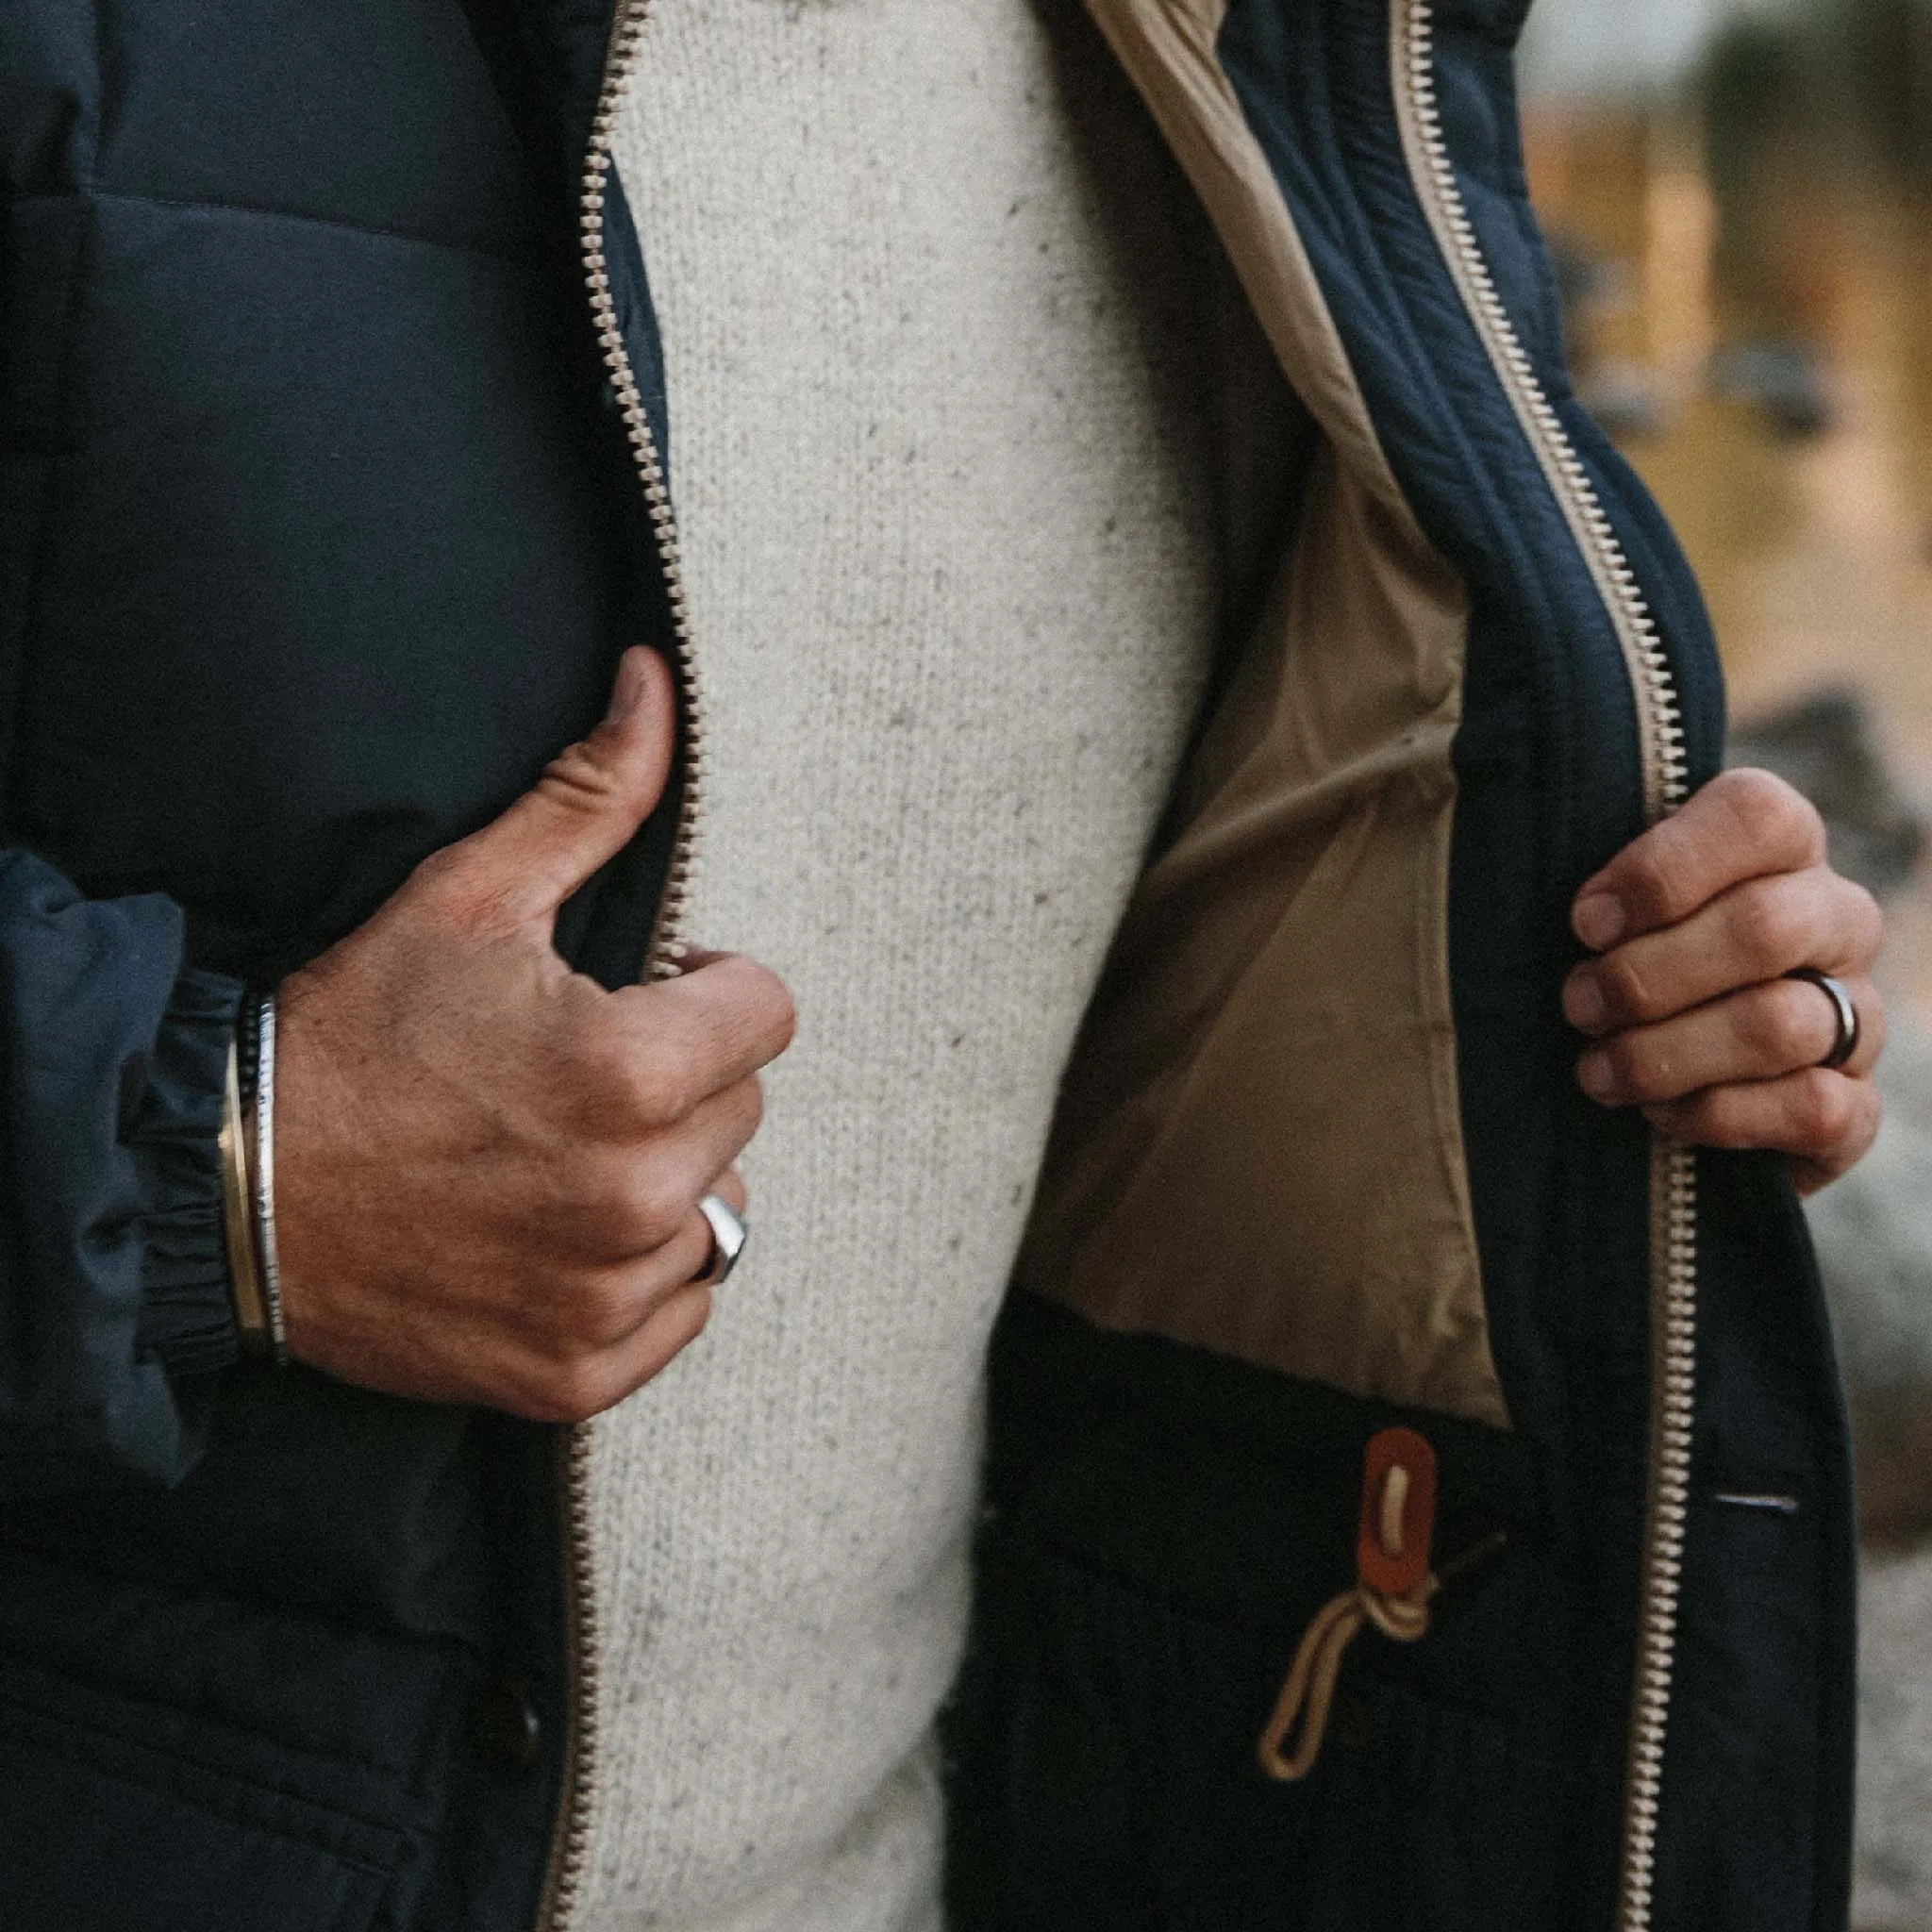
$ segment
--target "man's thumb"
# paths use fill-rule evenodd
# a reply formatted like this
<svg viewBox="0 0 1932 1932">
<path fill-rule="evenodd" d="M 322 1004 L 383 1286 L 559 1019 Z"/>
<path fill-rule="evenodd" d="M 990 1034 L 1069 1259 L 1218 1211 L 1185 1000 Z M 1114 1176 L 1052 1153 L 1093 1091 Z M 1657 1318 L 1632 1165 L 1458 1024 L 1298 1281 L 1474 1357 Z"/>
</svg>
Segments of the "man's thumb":
<svg viewBox="0 0 1932 1932">
<path fill-rule="evenodd" d="M 518 923 L 550 915 L 582 884 L 626 845 L 660 798 L 673 758 L 676 708 L 674 683 L 662 658 L 647 648 L 632 647 L 621 658 L 608 712 L 589 736 L 559 753 L 535 785 L 489 825 L 449 849 L 462 893 L 472 892 Z"/>
</svg>

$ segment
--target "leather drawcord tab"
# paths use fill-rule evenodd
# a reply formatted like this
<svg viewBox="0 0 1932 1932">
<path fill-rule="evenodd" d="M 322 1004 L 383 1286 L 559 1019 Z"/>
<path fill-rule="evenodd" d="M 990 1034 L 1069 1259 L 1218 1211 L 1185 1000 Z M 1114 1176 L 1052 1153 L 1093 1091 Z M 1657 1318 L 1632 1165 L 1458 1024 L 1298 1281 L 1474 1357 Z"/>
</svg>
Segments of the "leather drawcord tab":
<svg viewBox="0 0 1932 1932">
<path fill-rule="evenodd" d="M 1357 1581 L 1323 1606 L 1303 1635 L 1269 1721 L 1257 1742 L 1257 1759 L 1266 1775 L 1280 1782 L 1305 1777 L 1320 1757 L 1343 1655 L 1366 1623 L 1395 1642 L 1417 1642 L 1429 1630 L 1429 1605 L 1441 1583 L 1429 1567 L 1437 1486 L 1436 1457 L 1428 1441 L 1410 1429 L 1396 1428 L 1379 1431 L 1367 1444 L 1357 1552 Z"/>
</svg>

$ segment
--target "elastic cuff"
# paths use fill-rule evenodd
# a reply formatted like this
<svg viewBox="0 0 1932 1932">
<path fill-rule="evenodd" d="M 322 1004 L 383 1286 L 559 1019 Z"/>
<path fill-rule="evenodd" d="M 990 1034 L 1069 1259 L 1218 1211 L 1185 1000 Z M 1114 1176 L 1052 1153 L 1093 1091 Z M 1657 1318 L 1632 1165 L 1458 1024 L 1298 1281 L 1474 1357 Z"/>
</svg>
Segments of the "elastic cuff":
<svg viewBox="0 0 1932 1932">
<path fill-rule="evenodd" d="M 143 1225 L 143 1305 L 137 1330 L 137 1350 L 179 1376 L 212 1373 L 239 1359 L 241 1349 L 226 1248 L 219 1147 L 227 1059 L 245 993 L 241 983 L 225 975 L 190 970 L 177 980 L 158 1037 L 147 1080 L 132 1120 L 124 1124 L 124 1140 L 145 1171 L 151 1206 Z"/>
</svg>

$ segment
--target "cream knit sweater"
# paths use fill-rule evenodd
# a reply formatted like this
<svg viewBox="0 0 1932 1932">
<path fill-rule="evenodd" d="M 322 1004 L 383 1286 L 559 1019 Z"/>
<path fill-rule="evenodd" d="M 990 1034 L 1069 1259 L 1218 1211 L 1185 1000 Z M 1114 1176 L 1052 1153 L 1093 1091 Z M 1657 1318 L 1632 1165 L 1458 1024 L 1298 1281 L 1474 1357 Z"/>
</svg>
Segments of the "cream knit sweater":
<svg viewBox="0 0 1932 1932">
<path fill-rule="evenodd" d="M 666 334 L 676 493 L 715 758 L 693 936 L 766 960 L 796 993 L 799 1041 L 768 1079 L 767 1122 L 745 1164 L 756 1233 L 704 1339 L 601 1427 L 594 1474 L 606 1624 L 600 1785 L 589 1927 L 713 1932 L 870 1932 L 937 1924 L 938 1810 L 929 1729 L 962 1641 L 982 1350 L 1021 1229 L 1062 1063 L 1183 744 L 1211 632 L 1203 424 L 1192 402 L 1175 187 L 1098 42 L 1058 0 L 1049 19 L 1025 0 L 658 0 L 619 152 Z"/>
</svg>

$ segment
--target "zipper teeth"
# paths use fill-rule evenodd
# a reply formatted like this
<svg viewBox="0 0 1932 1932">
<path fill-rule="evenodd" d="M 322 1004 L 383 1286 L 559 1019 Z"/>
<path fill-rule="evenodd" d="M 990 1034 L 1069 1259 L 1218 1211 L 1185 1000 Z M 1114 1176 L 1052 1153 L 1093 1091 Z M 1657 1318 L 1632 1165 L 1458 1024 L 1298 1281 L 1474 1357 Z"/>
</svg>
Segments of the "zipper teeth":
<svg viewBox="0 0 1932 1932">
<path fill-rule="evenodd" d="M 1652 1924 L 1655 1855 L 1674 1667 L 1679 1592 L 1689 1514 L 1696 1352 L 1695 1162 L 1690 1149 L 1656 1135 L 1651 1149 L 1652 1257 L 1652 1379 L 1649 1480 L 1641 1584 L 1642 1604 L 1626 1765 L 1624 1832 L 1616 1918 L 1617 1932 L 1648 1932 Z"/>
<path fill-rule="evenodd" d="M 1441 122 L 1433 66 L 1433 0 L 1392 0 L 1395 17 L 1396 100 L 1423 205 L 1473 320 L 1602 594 L 1625 658 L 1637 704 L 1646 820 L 1654 823 L 1682 806 L 1690 789 L 1682 713 L 1672 670 L 1646 601 L 1596 491 L 1539 377 L 1497 290 L 1456 178 Z M 1652 1371 L 1644 1543 L 1640 1588 L 1640 1622 L 1629 1736 L 1615 1924 L 1618 1932 L 1648 1932 L 1653 1923 L 1653 1876 L 1690 1496 L 1696 1354 L 1696 1167 L 1691 1149 L 1657 1136 L 1652 1142 L 1650 1192 Z"/>
<path fill-rule="evenodd" d="M 645 972 L 654 980 L 675 976 L 686 949 L 683 931 L 697 871 L 697 839 L 705 774 L 704 713 L 676 530 L 662 458 L 622 334 L 604 244 L 606 186 L 614 165 L 611 143 L 621 104 L 637 64 L 651 0 L 619 0 L 581 176 L 578 208 L 580 256 L 594 331 L 642 492 L 666 593 L 685 751 L 679 808 L 666 881 L 646 952 Z M 566 1613 L 571 1677 L 562 1810 L 538 1922 L 548 1932 L 569 1932 L 582 1905 L 596 1777 L 601 1679 L 600 1616 L 590 1501 L 593 1426 L 581 1423 L 565 1431 L 562 1463 Z"/>
<path fill-rule="evenodd" d="M 579 215 L 582 265 L 597 340 L 642 491 L 667 594 L 674 667 L 680 691 L 685 757 L 679 815 L 667 877 L 647 954 L 646 971 L 653 979 L 675 976 L 686 949 L 682 932 L 697 874 L 697 835 L 706 769 L 706 718 L 690 624 L 678 540 L 663 461 L 620 328 L 603 240 L 607 181 L 614 165 L 610 145 L 618 113 L 636 66 L 652 0 L 621 0 L 581 179 Z"/>
<path fill-rule="evenodd" d="M 574 1923 L 580 1903 L 591 1832 L 591 1795 L 598 1741 L 599 1698 L 599 1621 L 588 1494 L 592 1435 L 588 1424 L 578 1424 L 565 1431 L 560 1471 L 565 1518 L 565 1604 L 572 1673 L 564 1773 L 565 1797 L 537 1923 L 548 1932 L 562 1932 Z"/>
<path fill-rule="evenodd" d="M 1638 691 L 1646 816 L 1653 823 L 1683 804 L 1690 787 L 1680 708 L 1671 668 L 1641 591 L 1593 484 L 1551 404 L 1493 281 L 1461 193 L 1441 127 L 1433 67 L 1433 0 L 1395 0 L 1406 18 L 1404 80 L 1398 98 L 1407 102 L 1426 180 L 1425 207 L 1491 357 L 1568 520 L 1579 538 L 1586 561 L 1603 592 Z"/>
</svg>

